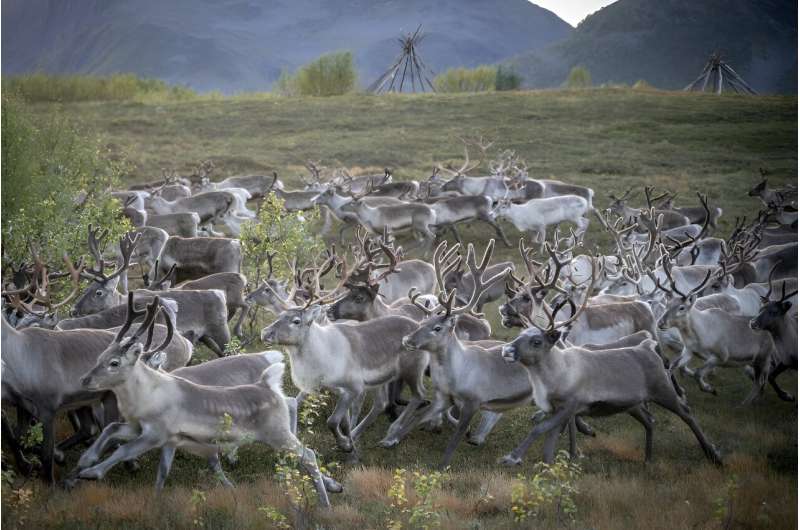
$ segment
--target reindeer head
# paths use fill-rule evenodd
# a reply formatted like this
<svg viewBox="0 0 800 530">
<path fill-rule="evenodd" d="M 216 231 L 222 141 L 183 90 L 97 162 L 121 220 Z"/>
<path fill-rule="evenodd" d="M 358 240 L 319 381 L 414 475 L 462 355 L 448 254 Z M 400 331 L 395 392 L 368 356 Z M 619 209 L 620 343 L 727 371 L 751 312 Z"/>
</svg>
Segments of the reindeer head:
<svg viewBox="0 0 800 530">
<path fill-rule="evenodd" d="M 121 274 L 126 271 L 130 264 L 131 257 L 140 238 L 140 233 L 133 234 L 129 233 L 122 236 L 119 243 L 122 262 L 108 277 L 103 271 L 104 261 L 102 253 L 107 232 L 99 229 L 94 229 L 90 224 L 88 238 L 88 245 L 95 262 L 95 268 L 86 270 L 85 276 L 93 281 L 79 298 L 71 312 L 71 316 L 82 316 L 96 313 L 114 306 L 117 302 L 116 291 Z"/>
<path fill-rule="evenodd" d="M 772 300 L 773 283 L 772 277 L 779 263 L 776 263 L 770 271 L 769 282 L 769 289 L 765 296 L 761 297 L 761 307 L 757 316 L 750 320 L 749 325 L 752 330 L 773 330 L 777 331 L 783 322 L 785 316 L 792 307 L 792 302 L 789 300 L 796 295 L 798 290 L 786 294 L 786 280 L 783 281 L 781 289 L 781 297 L 777 300 Z"/>
<path fill-rule="evenodd" d="M 81 378 L 81 384 L 84 389 L 92 391 L 111 389 L 124 383 L 140 359 L 146 362 L 154 355 L 168 346 L 174 333 L 176 305 L 173 301 L 161 300 L 157 295 L 144 311 L 134 309 L 133 293 L 128 294 L 128 310 L 125 323 L 118 333 L 114 340 L 99 356 L 94 367 Z M 167 333 L 164 341 L 157 348 L 149 349 L 152 341 L 156 319 L 160 311 L 166 312 L 165 322 L 167 327 Z M 144 320 L 137 330 L 129 337 L 124 337 L 135 320 L 144 315 Z M 144 345 L 138 340 L 147 332 L 147 338 Z"/>
<path fill-rule="evenodd" d="M 405 348 L 412 351 L 422 349 L 435 353 L 445 349 L 449 341 L 455 339 L 454 331 L 458 316 L 469 313 L 475 315 L 474 310 L 480 297 L 495 283 L 507 275 L 511 269 L 506 269 L 486 280 L 483 277 L 494 249 L 495 242 L 493 238 L 487 246 L 480 264 L 476 262 L 474 246 L 469 243 L 466 261 L 472 276 L 475 280 L 471 295 L 464 306 L 454 307 L 457 292 L 454 288 L 447 295 L 444 287 L 444 277 L 451 271 L 459 267 L 463 257 L 456 254 L 461 245 L 456 245 L 447 252 L 447 242 L 443 241 L 437 248 L 434 254 L 434 266 L 440 291 L 438 297 L 439 306 L 431 310 L 417 302 L 414 291 L 408 293 L 413 302 L 429 316 L 419 326 L 416 331 L 404 337 L 402 342 Z"/>
<path fill-rule="evenodd" d="M 703 281 L 687 293 L 679 290 L 673 277 L 671 272 L 671 268 L 665 258 L 664 265 L 664 270 L 670 283 L 671 291 L 666 289 L 656 280 L 657 286 L 666 292 L 671 298 L 667 303 L 665 311 L 659 319 L 658 324 L 659 329 L 664 330 L 674 327 L 685 327 L 692 308 L 698 297 L 705 287 L 712 275 L 712 270 L 708 271 Z"/>
<path fill-rule="evenodd" d="M 580 308 L 575 309 L 571 299 L 565 298 L 555 306 L 552 312 L 543 309 L 549 323 L 544 327 L 539 326 L 531 315 L 527 315 L 523 318 L 530 327 L 524 331 L 513 341 L 502 348 L 501 355 L 506 362 L 519 362 L 526 366 L 533 366 L 540 362 L 556 345 L 565 334 L 562 330 L 569 332 L 572 324 L 586 308 L 591 292 L 596 280 L 596 271 L 593 265 L 590 283 L 587 289 L 587 293 Z M 554 318 L 565 304 L 570 304 L 572 308 L 572 314 L 568 319 L 557 323 Z"/>
</svg>

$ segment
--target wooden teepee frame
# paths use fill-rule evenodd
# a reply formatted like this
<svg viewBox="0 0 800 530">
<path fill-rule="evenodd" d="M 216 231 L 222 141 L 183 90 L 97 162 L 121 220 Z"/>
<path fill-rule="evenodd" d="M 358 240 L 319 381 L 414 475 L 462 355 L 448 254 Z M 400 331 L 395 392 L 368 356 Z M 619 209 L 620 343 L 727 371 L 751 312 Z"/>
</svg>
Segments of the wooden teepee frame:
<svg viewBox="0 0 800 530">
<path fill-rule="evenodd" d="M 435 75 L 423 62 L 416 49 L 424 36 L 421 32 L 422 28 L 421 24 L 414 33 L 410 33 L 398 38 L 402 51 L 391 67 L 378 78 L 367 90 L 374 93 L 389 92 L 395 91 L 402 92 L 407 75 L 409 80 L 412 92 L 416 92 L 418 83 L 420 91 L 425 92 L 426 86 L 435 92 L 434 87 L 426 72 Z"/>
<path fill-rule="evenodd" d="M 691 83 L 685 87 L 684 91 L 696 91 L 705 92 L 709 87 L 712 93 L 721 94 L 725 85 L 737 93 L 755 95 L 757 94 L 733 69 L 730 65 L 723 61 L 720 53 L 716 52 L 711 55 L 700 76 Z"/>
</svg>

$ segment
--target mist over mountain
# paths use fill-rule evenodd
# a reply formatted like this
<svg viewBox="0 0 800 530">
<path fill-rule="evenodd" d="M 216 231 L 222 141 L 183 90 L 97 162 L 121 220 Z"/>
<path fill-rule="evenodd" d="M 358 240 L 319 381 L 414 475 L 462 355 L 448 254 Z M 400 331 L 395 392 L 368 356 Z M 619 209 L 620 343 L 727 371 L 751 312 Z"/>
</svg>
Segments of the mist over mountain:
<svg viewBox="0 0 800 530">
<path fill-rule="evenodd" d="M 562 83 L 573 66 L 582 65 L 589 69 L 595 84 L 610 82 L 632 83 L 642 79 L 659 88 L 682 89 L 699 75 L 710 54 L 716 50 L 721 51 L 725 60 L 757 91 L 765 93 L 797 93 L 797 2 L 785 0 L 619 0 L 585 19 L 564 41 L 519 55 L 510 61 L 524 77 L 529 87 L 553 87 Z"/>
<path fill-rule="evenodd" d="M 419 48 L 422 59 L 436 72 L 455 66 L 471 66 L 499 62 L 519 54 L 548 46 L 567 37 L 573 29 L 556 15 L 525 0 L 504 0 L 488 3 L 482 0 L 275 0 L 260 1 L 232 0 L 2 0 L 2 74 L 13 74 L 29 72 L 103 74 L 131 72 L 204 91 L 217 89 L 222 91 L 267 90 L 283 69 L 292 70 L 326 52 L 348 50 L 354 53 L 362 87 L 369 84 L 389 67 L 400 50 L 396 38 L 403 32 L 412 32 L 422 23 L 426 36 Z"/>
</svg>

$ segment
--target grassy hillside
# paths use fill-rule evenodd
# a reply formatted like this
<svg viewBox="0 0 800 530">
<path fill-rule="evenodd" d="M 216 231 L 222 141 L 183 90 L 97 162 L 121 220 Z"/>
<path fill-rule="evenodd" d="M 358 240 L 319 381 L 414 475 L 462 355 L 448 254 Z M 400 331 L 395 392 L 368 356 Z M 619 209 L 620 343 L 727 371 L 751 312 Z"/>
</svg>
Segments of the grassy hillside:
<svg viewBox="0 0 800 530">
<path fill-rule="evenodd" d="M 596 90 L 576 92 L 503 93 L 486 95 L 358 97 L 219 101 L 159 104 L 118 103 L 42 104 L 31 107 L 43 120 L 60 111 L 103 136 L 110 147 L 136 164 L 129 181 L 154 180 L 165 167 L 187 172 L 201 160 L 212 158 L 220 175 L 277 170 L 290 184 L 307 158 L 367 170 L 393 167 L 397 178 L 425 178 L 436 161 L 457 160 L 462 149 L 456 135 L 481 133 L 526 158 L 532 177 L 553 177 L 594 187 L 598 207 L 607 204 L 606 193 L 649 183 L 681 191 L 682 202 L 692 202 L 693 190 L 708 191 L 711 202 L 726 210 L 720 233 L 727 234 L 735 216 L 754 213 L 758 204 L 745 195 L 763 166 L 771 171 L 776 182 L 792 182 L 797 172 L 797 100 L 792 97 L 721 97 L 624 90 Z M 779 401 L 770 389 L 755 407 L 737 407 L 751 383 L 740 370 L 722 369 L 714 379 L 720 396 L 699 393 L 694 382 L 684 379 L 693 411 L 707 434 L 722 450 L 727 464 L 721 471 L 706 463 L 687 426 L 653 406 L 656 418 L 654 463 L 643 465 L 644 436 L 639 424 L 623 416 L 589 420 L 598 432 L 597 438 L 579 437 L 583 475 L 578 481 L 576 520 L 558 519 L 551 512 L 525 525 L 549 528 L 720 528 L 730 512 L 733 528 L 793 528 L 797 517 L 797 406 Z M 119 527 L 185 527 L 236 528 L 268 525 L 260 506 L 286 506 L 281 490 L 273 479 L 274 454 L 256 446 L 242 449 L 238 465 L 225 467 L 239 487 L 231 492 L 218 488 L 203 462 L 189 455 L 177 458 L 165 493 L 151 493 L 158 455 L 148 455 L 133 475 L 120 466 L 103 484 L 85 485 L 72 493 L 50 492 L 30 481 L 37 503 L 3 512 L 3 523 L 42 528 Z M 440 459 L 450 433 L 415 432 L 394 451 L 374 447 L 388 425 L 383 417 L 362 439 L 360 465 L 347 464 L 324 425 L 325 411 L 303 437 L 325 461 L 342 463 L 334 473 L 345 481 L 346 494 L 331 497 L 335 510 L 318 521 L 326 527 L 383 528 L 392 514 L 387 494 L 395 467 L 430 471 Z M 541 454 L 541 444 L 533 445 L 523 466 L 514 469 L 498 468 L 494 461 L 512 449 L 530 427 L 530 410 L 518 410 L 504 418 L 483 448 L 461 444 L 433 502 L 445 528 L 512 528 L 512 490 L 518 472 L 530 477 Z M 511 337 L 514 333 L 499 328 L 494 305 L 486 309 L 499 336 Z M 469 240 L 486 241 L 485 226 L 466 230 Z M 796 394 L 796 374 L 782 375 L 781 385 Z M 513 252 L 499 248 L 497 257 L 515 257 Z M 71 453 L 67 460 L 72 466 L 78 453 Z M 44 509 L 37 499 L 48 499 Z"/>
</svg>

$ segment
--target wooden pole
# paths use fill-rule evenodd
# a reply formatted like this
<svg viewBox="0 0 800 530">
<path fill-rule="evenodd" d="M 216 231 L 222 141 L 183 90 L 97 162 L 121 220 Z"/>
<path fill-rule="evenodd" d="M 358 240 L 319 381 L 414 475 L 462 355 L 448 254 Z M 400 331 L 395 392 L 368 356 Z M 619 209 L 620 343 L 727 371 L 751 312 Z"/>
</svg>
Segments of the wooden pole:
<svg viewBox="0 0 800 530">
<path fill-rule="evenodd" d="M 732 68 L 727 64 L 723 64 L 723 66 L 730 75 L 749 92 L 754 95 L 757 95 L 757 92 L 748 85 Z"/>
<path fill-rule="evenodd" d="M 718 80 L 717 95 L 721 95 L 722 93 L 723 87 L 722 72 L 722 68 L 720 68 L 718 64 L 716 67 L 718 76 L 717 79 Z"/>
</svg>

